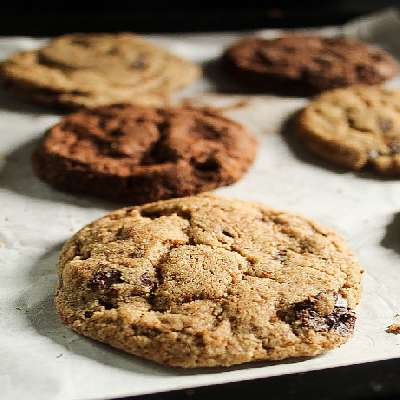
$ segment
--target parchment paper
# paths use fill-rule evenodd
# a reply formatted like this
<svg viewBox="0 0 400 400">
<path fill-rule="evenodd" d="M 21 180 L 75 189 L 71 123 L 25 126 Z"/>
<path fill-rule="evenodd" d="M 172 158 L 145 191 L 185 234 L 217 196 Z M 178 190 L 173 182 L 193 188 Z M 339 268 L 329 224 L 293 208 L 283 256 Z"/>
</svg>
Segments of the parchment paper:
<svg viewBox="0 0 400 400">
<path fill-rule="evenodd" d="M 30 165 L 31 152 L 42 132 L 60 118 L 40 107 L 28 106 L 2 90 L 0 94 L 0 346 L 0 397 L 5 400 L 16 399 L 89 399 L 125 396 L 298 372 L 400 357 L 400 337 L 386 333 L 385 329 L 400 311 L 400 180 L 379 178 L 369 174 L 348 172 L 333 168 L 311 156 L 292 140 L 283 121 L 305 103 L 307 99 L 266 96 L 196 95 L 202 91 L 222 90 L 220 77 L 218 85 L 211 79 L 205 79 L 186 92 L 194 103 L 233 107 L 226 113 L 247 125 L 260 138 L 260 148 L 255 166 L 241 181 L 231 187 L 219 190 L 223 194 L 264 202 L 278 208 L 303 213 L 337 230 L 348 239 L 350 246 L 366 270 L 363 281 L 363 297 L 358 312 L 359 317 L 354 338 L 341 348 L 312 359 L 288 360 L 276 363 L 256 363 L 233 368 L 186 370 L 165 368 L 123 353 L 80 336 L 61 324 L 53 308 L 52 298 L 56 280 L 56 260 L 61 244 L 83 225 L 119 205 L 57 192 L 34 177 Z M 211 34 L 207 35 L 180 35 L 152 38 L 177 53 L 204 63 L 217 57 L 225 46 L 237 38 L 238 34 Z M 345 34 L 356 35 L 399 52 L 400 22 L 394 11 L 387 12 L 349 25 L 344 29 Z M 0 58 L 18 49 L 36 47 L 41 41 L 26 38 L 6 38 L 0 40 Z M 209 61 L 206 70 L 210 77 L 218 76 Z M 331 35 L 344 30 L 329 27 L 325 32 Z M 277 32 L 264 31 L 268 36 Z"/>
</svg>

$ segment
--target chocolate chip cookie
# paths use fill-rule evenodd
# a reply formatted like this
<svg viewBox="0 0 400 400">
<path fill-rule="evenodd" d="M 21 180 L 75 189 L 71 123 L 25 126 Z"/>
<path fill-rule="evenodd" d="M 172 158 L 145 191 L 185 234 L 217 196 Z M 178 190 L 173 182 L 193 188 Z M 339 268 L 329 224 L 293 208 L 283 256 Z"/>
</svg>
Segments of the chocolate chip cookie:
<svg viewBox="0 0 400 400">
<path fill-rule="evenodd" d="M 48 130 L 33 157 L 33 167 L 39 177 L 60 190 L 92 195 L 133 204 L 189 195 L 231 184 L 238 180 L 247 170 L 255 159 L 257 145 L 256 140 L 242 125 L 224 117 L 219 113 L 211 109 L 182 107 L 161 109 L 128 105 L 114 105 L 76 112 L 65 117 L 57 124 Z"/>
<path fill-rule="evenodd" d="M 340 166 L 354 170 L 359 170 L 369 166 L 381 174 L 400 176 L 400 91 L 390 90 L 379 87 L 365 86 L 358 86 L 344 89 L 337 89 L 324 93 L 313 101 L 297 116 L 297 133 L 302 140 L 309 149 L 323 158 Z"/>
<path fill-rule="evenodd" d="M 299 95 L 307 95 L 338 87 L 344 87 L 354 84 L 378 84 L 394 76 L 399 70 L 399 66 L 393 57 L 383 50 L 353 39 L 337 37 L 329 38 L 307 35 L 293 34 L 273 39 L 265 39 L 258 37 L 250 37 L 239 41 L 226 51 L 223 58 L 224 64 L 238 79 L 244 81 L 260 90 L 269 90 Z"/>
<path fill-rule="evenodd" d="M 160 105 L 165 103 L 173 92 L 189 84 L 199 76 L 199 68 L 190 62 L 182 59 L 135 35 L 127 33 L 117 34 L 73 34 L 54 39 L 41 49 L 16 53 L 0 65 L 0 75 L 8 86 L 18 94 L 39 102 L 67 107 L 92 107 L 123 102 L 144 105 Z"/>
<path fill-rule="evenodd" d="M 275 210 L 263 205 L 204 194 L 198 196 L 164 201 L 118 210 L 84 227 L 65 244 L 59 259 L 59 284 L 56 295 L 56 308 L 64 323 L 79 333 L 136 355 L 167 365 L 185 367 L 227 366 L 257 360 L 278 360 L 290 357 L 313 356 L 341 345 L 351 337 L 356 319 L 354 309 L 359 302 L 361 268 L 339 237 L 335 233 L 299 216 Z"/>
</svg>

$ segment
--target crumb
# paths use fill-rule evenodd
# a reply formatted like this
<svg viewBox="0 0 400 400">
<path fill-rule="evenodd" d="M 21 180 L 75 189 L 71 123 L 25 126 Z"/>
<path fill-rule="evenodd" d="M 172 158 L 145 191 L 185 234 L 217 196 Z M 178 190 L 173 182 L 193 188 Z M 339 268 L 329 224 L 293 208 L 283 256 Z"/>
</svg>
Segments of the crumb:
<svg viewBox="0 0 400 400">
<path fill-rule="evenodd" d="M 61 353 L 56 356 L 57 360 L 58 359 L 62 357 L 64 355 Z"/>
<path fill-rule="evenodd" d="M 23 311 L 23 309 L 19 307 L 16 307 L 16 310 L 21 311 Z"/>
<path fill-rule="evenodd" d="M 392 324 L 387 328 L 386 332 L 394 334 L 400 334 L 400 324 L 398 324 L 394 323 L 396 324 Z"/>
</svg>

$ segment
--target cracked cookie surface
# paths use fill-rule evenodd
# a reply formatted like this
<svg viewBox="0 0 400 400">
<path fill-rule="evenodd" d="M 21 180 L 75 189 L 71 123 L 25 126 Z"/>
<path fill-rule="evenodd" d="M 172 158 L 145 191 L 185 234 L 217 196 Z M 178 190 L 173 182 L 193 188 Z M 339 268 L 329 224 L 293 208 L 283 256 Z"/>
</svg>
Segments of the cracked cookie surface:
<svg viewBox="0 0 400 400">
<path fill-rule="evenodd" d="M 358 171 L 370 165 L 377 173 L 400 176 L 400 91 L 371 86 L 356 86 L 350 88 L 333 90 L 325 93 L 315 99 L 297 116 L 297 133 L 309 149 L 320 156 L 340 166 Z"/>
<path fill-rule="evenodd" d="M 33 165 L 37 175 L 45 181 L 62 190 L 92 195 L 136 204 L 173 197 L 180 197 L 197 193 L 233 183 L 245 173 L 254 160 L 256 153 L 256 139 L 241 125 L 224 117 L 216 111 L 203 108 L 149 108 L 127 105 L 114 105 L 78 112 L 67 116 L 47 132 L 33 158 Z"/>
<path fill-rule="evenodd" d="M 257 360 L 277 360 L 298 356 L 313 356 L 343 344 L 352 334 L 355 321 L 354 307 L 359 303 L 361 268 L 339 237 L 335 233 L 299 216 L 271 209 L 263 205 L 204 194 L 198 196 L 162 201 L 115 211 L 85 227 L 71 238 L 64 246 L 59 259 L 59 285 L 56 296 L 56 308 L 63 321 L 77 332 L 133 354 L 167 365 L 185 367 L 227 366 Z"/>
<path fill-rule="evenodd" d="M 15 53 L 0 65 L 0 75 L 9 87 L 16 93 L 39 102 L 72 108 L 83 107 L 88 108 L 121 102 L 144 105 L 161 105 L 167 102 L 170 94 L 197 79 L 200 74 L 199 68 L 191 62 L 182 59 L 134 34 L 125 33 L 115 34 L 72 34 L 53 39 L 41 49 Z"/>
<path fill-rule="evenodd" d="M 259 89 L 263 88 L 285 92 L 289 94 L 311 94 L 338 87 L 344 87 L 355 84 L 377 84 L 393 77 L 399 70 L 399 65 L 393 57 L 383 50 L 353 39 L 337 37 L 333 38 L 295 34 L 272 39 L 265 39 L 258 37 L 251 37 L 240 40 L 227 50 L 223 58 L 226 67 L 248 83 L 253 84 Z"/>
</svg>

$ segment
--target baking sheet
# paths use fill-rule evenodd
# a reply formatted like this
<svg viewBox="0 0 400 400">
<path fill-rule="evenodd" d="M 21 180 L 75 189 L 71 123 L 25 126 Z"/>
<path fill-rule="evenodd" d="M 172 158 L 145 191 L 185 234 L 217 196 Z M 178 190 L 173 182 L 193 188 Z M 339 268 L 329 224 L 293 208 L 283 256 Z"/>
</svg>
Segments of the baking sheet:
<svg viewBox="0 0 400 400">
<path fill-rule="evenodd" d="M 284 123 L 290 115 L 306 103 L 306 99 L 263 96 L 199 94 L 216 90 L 215 80 L 206 78 L 184 93 L 194 103 L 225 107 L 228 115 L 241 121 L 260 138 L 260 146 L 257 161 L 249 173 L 238 184 L 216 191 L 222 194 L 264 202 L 278 208 L 299 212 L 335 229 L 347 238 L 350 246 L 365 269 L 362 302 L 358 310 L 359 317 L 354 338 L 341 348 L 311 359 L 289 360 L 272 363 L 254 363 L 231 368 L 187 370 L 167 368 L 128 355 L 80 336 L 61 324 L 54 311 L 52 298 L 56 280 L 56 260 L 61 244 L 82 226 L 119 205 L 57 192 L 34 177 L 30 165 L 30 155 L 42 132 L 60 118 L 42 108 L 23 104 L 4 91 L 0 91 L 0 385 L 1 399 L 91 399 L 117 397 L 271 376 L 400 357 L 400 337 L 386 333 L 385 329 L 400 311 L 400 181 L 380 178 L 366 173 L 357 174 L 333 168 L 311 156 L 290 139 L 290 133 Z M 185 35 L 152 38 L 180 54 L 206 65 L 209 78 L 218 76 L 211 60 L 218 56 L 223 48 L 239 35 L 233 34 Z M 400 22 L 394 11 L 390 11 L 346 26 L 344 32 L 385 46 L 400 55 L 399 44 L 395 42 L 400 35 Z M 18 49 L 36 47 L 41 41 L 27 38 L 2 38 L 0 42 L 0 58 Z M 343 29 L 327 28 L 324 33 L 333 34 Z M 265 31 L 261 34 L 271 35 L 277 32 Z M 216 85 L 221 89 L 222 76 Z M 229 85 L 222 88 L 229 93 Z"/>
</svg>

